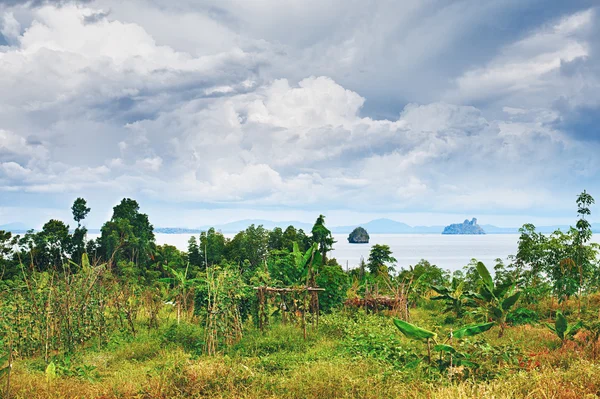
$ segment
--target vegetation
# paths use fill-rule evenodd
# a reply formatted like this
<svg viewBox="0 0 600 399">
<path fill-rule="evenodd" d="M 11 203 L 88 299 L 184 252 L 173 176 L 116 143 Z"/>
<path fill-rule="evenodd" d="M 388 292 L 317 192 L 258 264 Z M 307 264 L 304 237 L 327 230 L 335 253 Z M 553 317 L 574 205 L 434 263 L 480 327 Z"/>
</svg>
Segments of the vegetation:
<svg viewBox="0 0 600 399">
<path fill-rule="evenodd" d="M 0 393 L 6 398 L 160 398 L 221 397 L 364 398 L 416 397 L 575 398 L 596 397 L 600 391 L 600 365 L 597 360 L 600 334 L 600 268 L 588 221 L 593 198 L 585 191 L 577 198 L 578 216 L 575 228 L 545 236 L 527 224 L 521 229 L 517 252 L 506 265 L 499 260 L 492 270 L 476 260 L 452 274 L 424 260 L 406 269 L 394 270 L 395 259 L 388 245 L 373 245 L 368 261 L 345 272 L 335 259 L 327 257 L 335 243 L 321 214 L 309 234 L 294 228 L 268 230 L 254 225 L 228 239 L 212 228 L 189 241 L 187 251 L 156 243 L 153 226 L 134 199 L 125 199 L 116 206 L 97 239 L 88 241 L 82 222 L 91 211 L 81 197 L 72 206 L 75 230 L 62 221 L 51 220 L 39 231 L 20 236 L 0 231 Z"/>
</svg>

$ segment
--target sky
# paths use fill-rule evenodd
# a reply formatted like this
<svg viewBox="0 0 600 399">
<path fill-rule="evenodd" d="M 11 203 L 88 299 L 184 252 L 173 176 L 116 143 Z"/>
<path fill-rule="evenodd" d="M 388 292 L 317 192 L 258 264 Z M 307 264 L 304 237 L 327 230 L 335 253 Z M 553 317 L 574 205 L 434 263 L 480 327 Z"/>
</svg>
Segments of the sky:
<svg viewBox="0 0 600 399">
<path fill-rule="evenodd" d="M 86 225 L 95 229 L 110 217 L 112 207 L 125 197 L 136 199 L 155 226 L 193 227 L 252 218 L 312 221 L 322 212 L 333 225 L 347 225 L 385 216 L 411 224 L 440 225 L 476 216 L 480 223 L 514 227 L 529 221 L 540 224 L 573 223 L 576 215 L 575 197 L 585 189 L 600 200 L 600 3 L 592 0 L 403 0 L 140 0 L 42 1 L 0 0 L 0 224 L 18 222 L 37 228 L 51 217 L 69 221 L 73 199 L 84 196 L 92 209 Z"/>
</svg>

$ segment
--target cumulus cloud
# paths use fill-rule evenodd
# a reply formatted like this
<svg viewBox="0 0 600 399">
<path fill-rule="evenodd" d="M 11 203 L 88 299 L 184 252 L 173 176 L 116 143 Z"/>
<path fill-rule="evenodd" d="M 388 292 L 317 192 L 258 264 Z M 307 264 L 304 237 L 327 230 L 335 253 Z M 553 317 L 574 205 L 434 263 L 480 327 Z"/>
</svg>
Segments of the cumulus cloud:
<svg viewBox="0 0 600 399">
<path fill-rule="evenodd" d="M 598 183 L 597 143 L 584 141 L 566 126 L 573 114 L 599 105 L 590 94 L 598 86 L 598 70 L 589 62 L 597 57 L 598 10 L 556 10 L 558 16 L 527 30 L 519 25 L 503 41 L 494 39 L 483 58 L 464 57 L 445 68 L 438 61 L 451 50 L 461 55 L 470 22 L 477 27 L 496 13 L 510 15 L 521 6 L 511 0 L 493 5 L 470 1 L 453 2 L 434 9 L 425 2 L 376 2 L 366 15 L 363 2 L 344 2 L 344 14 L 338 12 L 342 3 L 297 2 L 285 7 L 280 2 L 182 2 L 177 8 L 166 2 L 95 0 L 87 3 L 15 2 L 0 4 L 0 32 L 8 44 L 0 47 L 0 190 L 6 193 L 0 207 L 13 206 L 17 195 L 54 197 L 60 205 L 81 194 L 110 203 L 126 195 L 158 203 L 270 209 L 369 210 L 375 212 L 562 212 L 571 207 L 573 193 Z M 267 12 L 279 25 L 263 23 Z"/>
</svg>

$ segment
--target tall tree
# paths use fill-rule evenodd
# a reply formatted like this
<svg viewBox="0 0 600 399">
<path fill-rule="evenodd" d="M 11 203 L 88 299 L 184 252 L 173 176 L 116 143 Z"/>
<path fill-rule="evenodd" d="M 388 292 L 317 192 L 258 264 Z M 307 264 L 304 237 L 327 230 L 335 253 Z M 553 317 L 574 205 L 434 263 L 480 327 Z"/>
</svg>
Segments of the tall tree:
<svg viewBox="0 0 600 399">
<path fill-rule="evenodd" d="M 323 264 L 326 264 L 327 259 L 326 257 L 327 253 L 333 249 L 333 245 L 335 241 L 330 230 L 325 227 L 325 216 L 319 215 L 312 229 L 312 238 L 313 242 L 318 244 L 318 248 L 321 254 L 323 260 Z"/>
<path fill-rule="evenodd" d="M 62 270 L 66 267 L 69 267 L 65 261 L 71 246 L 71 238 L 69 234 L 69 226 L 58 220 L 52 219 L 45 224 L 40 232 L 36 233 L 33 237 L 34 248 L 32 249 L 33 261 L 33 265 L 39 270 L 55 269 Z"/>
<path fill-rule="evenodd" d="M 596 256 L 595 247 L 587 245 L 592 236 L 592 230 L 589 221 L 585 218 L 591 214 L 590 206 L 595 203 L 594 198 L 584 190 L 576 199 L 578 219 L 576 225 L 573 242 L 574 246 L 574 258 L 579 276 L 579 297 L 581 299 L 581 294 L 584 287 L 584 280 L 591 274 L 592 262 Z M 579 309 L 581 313 L 581 303 L 579 299 Z"/>
<path fill-rule="evenodd" d="M 222 233 L 215 230 L 215 228 L 209 228 L 208 231 L 201 233 L 199 239 L 199 246 L 201 266 L 202 270 L 209 266 L 221 263 L 225 256 L 226 240 Z"/>
<path fill-rule="evenodd" d="M 72 240 L 71 258 L 75 263 L 80 263 L 82 256 L 86 249 L 86 245 L 85 241 L 87 232 L 87 228 L 81 225 L 81 221 L 85 219 L 91 209 L 87 205 L 87 201 L 79 196 L 74 202 L 71 209 L 72 210 L 73 218 L 77 223 L 77 227 L 73 233 Z"/>
<path fill-rule="evenodd" d="M 72 208 L 72 212 L 74 220 L 78 223 L 78 227 L 82 226 L 81 225 L 81 221 L 85 219 L 88 214 L 91 210 L 87 205 L 86 200 L 80 197 L 73 202 Z"/>
<path fill-rule="evenodd" d="M 398 261 L 392 256 L 392 252 L 389 246 L 385 245 L 375 244 L 371 249 L 368 261 L 368 267 L 370 272 L 375 275 L 382 273 L 388 273 L 388 271 L 393 270 L 393 264 Z"/>
<path fill-rule="evenodd" d="M 121 261 L 126 261 L 132 263 L 137 270 L 138 273 L 143 272 L 147 269 L 153 256 L 153 252 L 155 245 L 155 237 L 152 224 L 149 221 L 148 215 L 139 212 L 139 204 L 134 200 L 126 198 L 113 208 L 113 214 L 110 221 L 106 222 L 102 227 L 100 241 L 105 260 L 111 263 L 111 267 Z"/>
<path fill-rule="evenodd" d="M 199 247 L 198 242 L 195 236 L 191 236 L 188 242 L 188 249 L 187 253 L 188 257 L 188 261 L 191 266 L 201 267 L 203 263 Z"/>
</svg>

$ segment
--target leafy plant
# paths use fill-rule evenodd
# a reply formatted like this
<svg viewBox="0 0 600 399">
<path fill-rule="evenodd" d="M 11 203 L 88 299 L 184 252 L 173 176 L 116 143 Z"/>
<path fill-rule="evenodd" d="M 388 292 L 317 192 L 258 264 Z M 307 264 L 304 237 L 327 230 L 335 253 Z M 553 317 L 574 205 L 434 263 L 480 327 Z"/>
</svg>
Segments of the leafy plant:
<svg viewBox="0 0 600 399">
<path fill-rule="evenodd" d="M 539 316 L 537 312 L 533 310 L 526 308 L 521 307 L 514 310 L 507 315 L 507 323 L 513 325 L 519 325 L 530 324 L 538 322 Z"/>
<path fill-rule="evenodd" d="M 2 353 L 0 356 L 0 380 L 6 379 L 6 383 L 4 391 L 4 396 L 9 398 L 10 390 L 10 376 L 12 368 L 12 343 L 6 352 Z M 0 348 L 4 347 L 2 346 L 3 342 L 0 341 Z"/>
<path fill-rule="evenodd" d="M 462 338 L 471 337 L 482 333 L 487 331 L 492 328 L 495 324 L 494 322 L 486 323 L 468 326 L 463 327 L 451 333 L 451 338 L 462 339 Z"/>
<path fill-rule="evenodd" d="M 480 308 L 487 316 L 491 320 L 495 322 L 499 325 L 500 329 L 498 337 L 502 337 L 506 326 L 506 321 L 508 313 L 518 300 L 521 294 L 520 291 L 514 291 L 514 285 L 511 280 L 506 283 L 496 285 L 493 280 L 491 275 L 488 270 L 482 262 L 477 262 L 476 269 L 480 277 L 481 287 L 478 293 L 472 295 L 473 297 L 480 306 Z"/>
<path fill-rule="evenodd" d="M 547 327 L 557 335 L 561 339 L 562 345 L 567 340 L 572 338 L 583 326 L 582 320 L 576 323 L 571 325 L 570 326 L 566 318 L 560 310 L 556 314 L 556 318 L 554 326 L 546 322 Z"/>
<path fill-rule="evenodd" d="M 458 282 L 458 279 L 453 279 L 452 286 L 450 287 L 436 286 L 432 284 L 431 288 L 440 295 L 430 298 L 433 300 L 441 300 L 445 302 L 445 307 L 444 312 L 453 312 L 458 319 L 465 314 L 464 308 L 468 303 L 469 299 L 468 294 L 464 288 L 466 282 L 462 281 Z"/>
<path fill-rule="evenodd" d="M 393 321 L 395 325 L 400 331 L 403 334 L 408 338 L 414 340 L 424 341 L 427 343 L 428 353 L 428 360 L 431 364 L 431 340 L 436 340 L 437 334 L 428 330 L 419 327 L 410 323 L 394 318 Z"/>
</svg>

